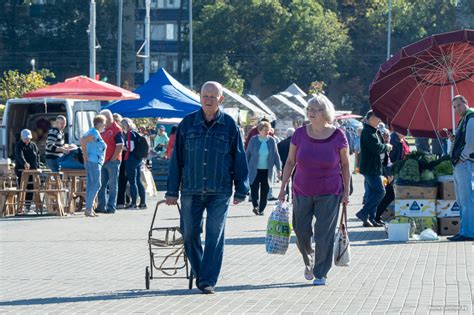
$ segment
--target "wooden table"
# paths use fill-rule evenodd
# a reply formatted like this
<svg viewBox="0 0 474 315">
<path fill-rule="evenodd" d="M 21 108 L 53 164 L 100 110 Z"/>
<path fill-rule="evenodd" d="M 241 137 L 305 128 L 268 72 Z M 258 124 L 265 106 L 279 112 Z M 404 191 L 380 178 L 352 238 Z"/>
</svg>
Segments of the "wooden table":
<svg viewBox="0 0 474 315">
<path fill-rule="evenodd" d="M 79 169 L 62 169 L 61 171 L 64 175 L 64 180 L 66 183 L 68 190 L 68 195 L 66 203 L 66 211 L 69 213 L 75 213 L 75 198 L 85 198 L 85 192 L 78 189 L 78 182 L 82 177 L 85 181 L 86 175 L 86 171 Z"/>
<path fill-rule="evenodd" d="M 24 170 L 23 169 L 19 188 L 18 209 L 22 210 L 25 205 L 26 199 L 26 194 L 30 192 L 33 193 L 33 198 L 32 200 L 36 206 L 37 211 L 43 212 L 43 208 L 40 195 L 41 185 L 41 180 L 40 175 L 42 174 L 42 170 L 38 169 L 36 170 Z M 33 188 L 28 188 L 29 183 L 33 185 Z M 32 179 L 30 182 L 30 175 Z"/>
</svg>

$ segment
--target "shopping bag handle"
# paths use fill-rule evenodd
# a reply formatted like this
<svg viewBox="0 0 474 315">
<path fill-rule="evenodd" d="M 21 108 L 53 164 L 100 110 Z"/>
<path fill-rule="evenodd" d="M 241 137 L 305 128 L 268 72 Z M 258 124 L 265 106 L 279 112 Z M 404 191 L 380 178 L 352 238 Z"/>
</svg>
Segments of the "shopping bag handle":
<svg viewBox="0 0 474 315">
<path fill-rule="evenodd" d="M 343 204 L 341 216 L 339 227 L 341 231 L 347 232 L 347 206 L 344 204 Z"/>
</svg>

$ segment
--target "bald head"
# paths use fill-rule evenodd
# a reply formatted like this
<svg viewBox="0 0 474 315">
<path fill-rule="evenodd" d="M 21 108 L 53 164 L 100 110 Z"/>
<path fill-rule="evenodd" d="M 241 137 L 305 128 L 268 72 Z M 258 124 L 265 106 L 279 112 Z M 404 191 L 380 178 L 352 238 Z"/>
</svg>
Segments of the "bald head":
<svg viewBox="0 0 474 315">
<path fill-rule="evenodd" d="M 219 97 L 223 95 L 223 89 L 222 85 L 218 82 L 214 81 L 208 81 L 204 83 L 201 88 L 201 94 L 205 93 L 204 92 L 204 91 L 208 92 L 216 92 Z"/>
<path fill-rule="evenodd" d="M 215 118 L 219 110 L 219 105 L 223 102 L 224 98 L 223 93 L 223 88 L 221 84 L 217 82 L 213 81 L 209 81 L 204 83 L 201 89 L 201 103 L 203 112 L 207 121 L 210 121 Z"/>
</svg>

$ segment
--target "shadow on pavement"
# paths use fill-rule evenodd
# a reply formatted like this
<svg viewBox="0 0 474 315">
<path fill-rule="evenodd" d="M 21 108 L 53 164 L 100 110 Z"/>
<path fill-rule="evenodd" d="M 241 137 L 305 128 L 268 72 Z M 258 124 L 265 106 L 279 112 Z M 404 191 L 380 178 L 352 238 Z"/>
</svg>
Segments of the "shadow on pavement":
<svg viewBox="0 0 474 315">
<path fill-rule="evenodd" d="M 196 289 L 192 290 L 184 289 L 174 289 L 172 290 L 155 291 L 141 290 L 134 290 L 113 292 L 101 293 L 97 294 L 68 297 L 60 297 L 38 298 L 24 299 L 8 301 L 0 301 L 0 306 L 20 306 L 43 305 L 69 303 L 100 301 L 120 300 L 149 297 L 164 296 L 180 296 L 200 294 L 200 292 Z M 267 289 L 290 288 L 297 288 L 310 286 L 310 284 L 304 283 L 274 283 L 276 284 L 252 285 L 218 286 L 215 292 L 246 291 Z"/>
</svg>

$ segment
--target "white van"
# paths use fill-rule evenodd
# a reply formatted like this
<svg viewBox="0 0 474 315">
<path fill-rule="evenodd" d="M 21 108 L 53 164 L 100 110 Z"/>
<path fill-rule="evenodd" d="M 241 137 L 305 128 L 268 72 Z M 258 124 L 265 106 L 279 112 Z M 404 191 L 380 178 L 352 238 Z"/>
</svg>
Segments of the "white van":
<svg viewBox="0 0 474 315">
<path fill-rule="evenodd" d="M 40 151 L 41 160 L 44 160 L 44 154 L 46 142 L 48 125 L 54 124 L 55 116 L 64 115 L 67 119 L 67 125 L 64 131 L 66 143 L 79 145 L 81 136 L 93 126 L 93 118 L 97 115 L 100 110 L 100 101 L 86 101 L 66 99 L 40 98 L 25 98 L 23 99 L 11 99 L 7 101 L 3 116 L 3 120 L 0 126 L 0 158 L 9 158 L 14 159 L 14 149 L 16 144 L 20 139 L 20 131 L 26 128 L 31 130 L 33 134 L 33 141 L 37 144 Z"/>
</svg>

